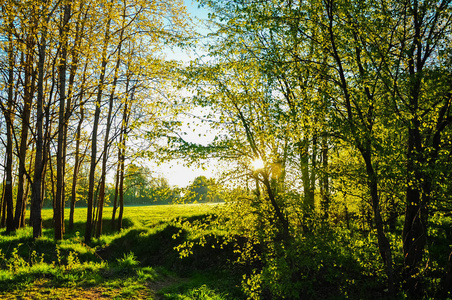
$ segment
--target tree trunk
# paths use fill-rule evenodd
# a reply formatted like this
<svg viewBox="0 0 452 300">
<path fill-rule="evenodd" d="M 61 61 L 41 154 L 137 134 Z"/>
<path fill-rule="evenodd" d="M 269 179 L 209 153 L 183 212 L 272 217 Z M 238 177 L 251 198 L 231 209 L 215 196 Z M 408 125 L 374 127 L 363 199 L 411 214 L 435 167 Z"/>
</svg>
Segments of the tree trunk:
<svg viewBox="0 0 452 300">
<path fill-rule="evenodd" d="M 43 199 L 42 194 L 43 170 L 44 170 L 46 155 L 44 154 L 45 150 L 45 146 L 43 132 L 44 110 L 43 111 L 44 95 L 44 82 L 45 64 L 47 35 L 47 28 L 44 27 L 39 45 L 38 46 L 38 74 L 37 89 L 36 112 L 36 135 L 35 137 L 36 147 L 33 180 L 31 186 L 31 197 L 30 218 L 30 222 L 33 228 L 33 238 L 35 239 L 42 236 L 42 217 L 41 212 Z"/>
<path fill-rule="evenodd" d="M 65 146 L 65 133 L 67 124 L 65 107 L 66 103 L 66 79 L 68 38 L 69 26 L 69 22 L 71 11 L 71 5 L 67 3 L 64 7 L 64 11 L 62 27 L 60 31 L 61 55 L 59 63 L 59 114 L 58 141 L 56 161 L 57 167 L 56 191 L 54 211 L 55 240 L 59 240 L 63 239 L 64 229 L 64 214 L 65 178 L 64 174 L 66 161 L 65 154 L 66 151 Z"/>
<path fill-rule="evenodd" d="M 81 132 L 82 124 L 84 120 L 84 110 L 83 105 L 80 105 L 80 119 L 77 126 L 75 141 L 76 142 L 75 155 L 74 170 L 72 179 L 71 200 L 70 207 L 69 226 L 69 230 L 73 230 L 74 217 L 76 198 L 77 192 L 76 194 L 77 182 L 78 176 L 81 164 L 80 154 Z"/>
<path fill-rule="evenodd" d="M 119 190 L 119 213 L 118 215 L 117 228 L 119 232 L 122 228 L 122 226 L 124 207 L 124 154 L 123 152 L 121 159 L 120 173 Z"/>
<path fill-rule="evenodd" d="M 328 221 L 329 215 L 330 200 L 329 189 L 329 185 L 328 162 L 328 139 L 325 135 L 322 138 L 321 152 L 322 158 L 322 165 L 321 182 L 320 186 L 321 200 L 321 205 L 323 213 L 323 218 Z"/>
<path fill-rule="evenodd" d="M 372 158 L 370 150 L 370 145 L 368 145 L 366 149 L 359 149 L 365 162 L 368 184 L 371 196 L 375 224 L 377 231 L 378 247 L 379 245 L 380 254 L 385 264 L 388 286 L 389 294 L 393 296 L 395 292 L 392 253 L 389 241 L 386 236 L 384 230 L 384 226 L 383 221 L 381 215 L 379 199 L 378 192 L 378 182 L 377 175 L 374 170 L 372 162 Z"/>
<path fill-rule="evenodd" d="M 24 201 L 23 203 L 21 216 L 20 223 L 20 227 L 22 228 L 26 226 L 25 218 L 26 216 L 26 206 L 28 201 L 28 197 L 30 193 L 31 181 L 30 177 L 29 180 L 26 181 L 26 187 L 24 191 Z M 29 166 L 28 174 L 32 174 L 31 170 L 32 168 L 33 163 L 33 159 L 31 159 Z M 34 153 L 33 149 L 31 152 Z"/>
<path fill-rule="evenodd" d="M 3 184 L 3 187 L 0 202 L 0 228 L 2 228 L 5 226 L 6 218 L 4 218 L 5 214 L 6 207 L 5 194 L 5 185 L 7 184 Z M 3 178 L 3 182 L 7 181 L 6 180 L 6 173 L 5 171 Z"/>
<path fill-rule="evenodd" d="M 18 158 L 19 162 L 18 179 L 17 192 L 14 222 L 14 228 L 16 229 L 20 228 L 21 220 L 23 212 L 23 206 L 26 198 L 25 191 L 25 184 L 27 173 L 25 165 L 26 163 L 26 157 L 28 146 L 28 139 L 29 125 L 35 78 L 33 68 L 34 59 L 33 55 L 33 51 L 35 44 L 34 37 L 27 37 L 26 48 L 25 70 L 24 74 L 25 78 L 24 83 L 24 104 L 22 112 L 22 124 Z"/>
<path fill-rule="evenodd" d="M 422 150 L 421 139 L 417 121 L 410 130 L 409 128 L 407 162 L 407 184 L 406 197 L 405 220 L 402 235 L 403 243 L 404 265 L 405 268 L 403 273 L 404 281 L 404 288 L 411 297 L 422 297 L 422 290 L 421 279 L 419 275 L 419 266 L 422 261 L 427 240 L 428 228 L 427 229 L 428 213 L 428 205 L 430 201 L 431 185 L 431 177 L 420 169 L 423 168 L 429 168 L 428 164 L 433 164 L 437 157 L 430 157 L 426 159 Z"/>
<path fill-rule="evenodd" d="M 119 177 L 119 210 L 117 226 L 119 232 L 122 228 L 123 215 L 124 207 L 124 184 L 125 162 L 126 136 L 127 132 L 126 131 L 128 126 L 129 114 L 128 104 L 126 101 L 124 108 L 123 116 L 123 120 L 121 128 L 121 142 L 119 146 L 120 147 L 119 162 L 119 173 L 118 171 Z M 134 87 L 132 93 L 131 101 L 133 101 Z"/>
<path fill-rule="evenodd" d="M 266 187 L 266 190 L 269 197 L 270 202 L 274 210 L 276 218 L 277 221 L 278 219 L 279 225 L 280 226 L 278 229 L 280 233 L 280 238 L 283 243 L 287 243 L 290 239 L 289 228 L 289 223 L 282 210 L 276 198 L 276 196 L 272 188 L 267 174 L 264 172 L 263 174 L 262 172 L 264 186 Z"/>
<path fill-rule="evenodd" d="M 87 220 L 85 234 L 85 244 L 91 241 L 93 225 L 93 204 L 94 200 L 95 174 L 95 170 L 97 162 L 97 140 L 98 128 L 100 116 L 100 109 L 103 89 L 105 76 L 105 72 L 108 61 L 107 60 L 107 48 L 109 43 L 110 35 L 110 30 L 111 18 L 108 18 L 107 23 L 102 54 L 102 60 L 100 73 L 98 87 L 97 95 L 95 105 L 95 110 L 93 124 L 91 150 L 91 158 L 89 176 L 89 183 L 87 205 L 88 205 L 87 212 Z"/>
<path fill-rule="evenodd" d="M 14 85 L 14 48 L 13 44 L 12 33 L 8 33 L 8 43 L 9 41 L 8 50 L 8 99 L 6 111 L 3 111 L 6 123 L 6 134 L 7 140 L 5 152 L 6 157 L 5 170 L 6 176 L 3 199 L 3 205 L 2 226 L 7 226 L 6 231 L 10 232 L 14 230 L 13 213 L 13 193 L 12 182 L 13 178 L 12 176 L 13 154 L 13 135 L 14 105 L 13 101 Z M 11 22 L 10 26 L 12 29 L 13 25 Z"/>
<path fill-rule="evenodd" d="M 119 42 L 118 49 L 118 55 L 114 71 L 114 75 L 112 85 L 112 87 L 109 99 L 109 106 L 107 119 L 107 123 L 104 140 L 103 155 L 102 159 L 101 180 L 101 184 L 99 193 L 98 210 L 98 221 L 96 231 L 96 237 L 98 238 L 102 234 L 103 212 L 105 197 L 106 174 L 107 170 L 107 163 L 109 147 L 109 138 L 111 127 L 111 121 L 114 101 L 115 91 L 117 83 L 121 59 L 122 51 L 121 53 L 125 21 L 125 11 L 124 11 L 122 28 L 120 32 Z"/>
<path fill-rule="evenodd" d="M 69 229 L 73 231 L 74 221 L 74 217 L 76 198 L 77 183 L 81 162 L 80 156 L 81 132 L 82 126 L 84 119 L 84 109 L 82 101 L 84 95 L 86 78 L 87 63 L 86 61 L 80 86 L 80 90 L 78 100 L 80 107 L 80 118 L 77 126 L 75 138 L 76 148 L 75 146 L 74 160 L 75 158 L 72 182 L 70 208 L 69 223 Z M 81 39 L 80 37 L 84 30 L 85 25 L 86 15 L 81 13 L 85 4 L 81 1 L 79 9 L 78 18 L 76 24 L 76 31 L 74 41 L 75 44 L 72 49 L 71 54 L 72 60 L 70 70 L 68 94 L 71 99 L 74 97 L 73 92 L 73 88 L 80 55 Z M 70 115 L 70 103 L 68 99 L 67 107 L 66 120 L 68 120 Z M 66 129 L 66 136 L 67 134 L 67 127 Z M 66 139 L 65 138 L 67 144 L 67 137 Z"/>
<path fill-rule="evenodd" d="M 312 146 L 312 152 L 310 162 L 310 183 L 309 196 L 311 199 L 311 203 L 314 211 L 315 183 L 317 179 L 316 175 L 317 169 L 317 147 L 318 145 L 317 140 L 318 140 L 317 133 L 314 133 L 311 144 Z"/>
<path fill-rule="evenodd" d="M 130 107 L 129 103 L 133 103 L 134 99 L 134 95 L 136 86 L 134 84 L 130 89 L 131 78 L 132 74 L 128 65 L 127 71 L 126 88 L 127 95 L 131 94 L 130 100 L 126 97 L 124 105 L 120 133 L 120 142 L 118 148 L 118 160 L 117 183 L 119 211 L 116 229 L 119 231 L 122 229 L 122 225 L 124 206 L 124 183 L 125 161 L 126 142 L 127 138 L 127 133 L 130 111 Z M 133 52 L 129 47 L 129 55 L 128 59 L 130 62 L 130 57 Z M 116 206 L 114 209 L 112 221 L 114 222 L 114 219 L 116 211 Z M 111 226 L 114 226 L 113 222 Z"/>
<path fill-rule="evenodd" d="M 124 108 L 123 116 L 123 120 L 121 128 L 121 142 L 119 146 L 120 147 L 119 162 L 119 209 L 118 219 L 117 226 L 119 232 L 122 228 L 123 215 L 124 207 L 124 184 L 125 162 L 126 138 L 129 116 L 129 111 L 128 104 L 126 101 Z M 132 91 L 131 101 L 133 101 L 134 87 Z"/>
<path fill-rule="evenodd" d="M 422 59 L 423 48 L 422 41 L 422 32 L 423 21 L 420 12 L 418 1 L 414 1 L 412 9 L 413 17 L 413 39 L 411 47 L 407 52 L 407 56 L 409 77 L 409 109 L 412 116 L 409 121 L 408 134 L 407 157 L 407 182 L 406 199 L 405 220 L 402 234 L 403 242 L 404 264 L 405 269 L 403 273 L 404 281 L 404 287 L 410 297 L 421 297 L 422 292 L 421 281 L 418 271 L 419 264 L 422 260 L 425 246 L 427 241 L 427 202 L 425 198 L 427 196 L 422 190 L 422 182 L 429 179 L 424 177 L 422 166 L 426 162 L 423 157 L 424 147 L 422 146 L 421 121 L 421 116 L 419 116 L 419 100 L 420 98 L 424 63 Z"/>
<path fill-rule="evenodd" d="M 113 204 L 112 211 L 111 228 L 112 232 L 115 228 L 115 222 L 117 206 L 118 202 L 119 186 L 119 175 L 120 163 L 119 163 L 121 155 L 121 151 L 118 147 L 118 161 L 116 174 L 115 179 L 115 191 Z M 120 140 L 119 144 L 121 144 L 121 137 L 120 135 Z"/>
<path fill-rule="evenodd" d="M 119 209 L 118 222 L 117 226 L 118 232 L 122 228 L 122 224 L 124 205 L 124 183 L 125 161 L 126 138 L 129 116 L 129 106 L 127 100 L 124 105 L 123 118 L 121 127 L 119 151 L 118 156 L 119 163 L 118 164 L 118 171 L 119 187 L 118 191 L 119 195 Z M 133 87 L 131 101 L 133 101 L 134 88 Z M 129 81 L 126 85 L 128 86 Z"/>
<path fill-rule="evenodd" d="M 300 166 L 303 185 L 303 192 L 304 194 L 303 198 L 303 202 L 304 214 L 305 218 L 309 219 L 314 209 L 314 194 L 311 185 L 311 176 L 309 172 L 309 157 L 308 150 L 307 141 L 300 141 L 298 149 L 299 149 L 300 162 Z"/>
</svg>

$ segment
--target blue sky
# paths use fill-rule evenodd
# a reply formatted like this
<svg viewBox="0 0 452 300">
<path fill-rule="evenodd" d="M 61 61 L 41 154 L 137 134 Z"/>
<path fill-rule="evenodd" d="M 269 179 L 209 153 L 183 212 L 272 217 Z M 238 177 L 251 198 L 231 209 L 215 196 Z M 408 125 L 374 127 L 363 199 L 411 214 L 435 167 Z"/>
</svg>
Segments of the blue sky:
<svg viewBox="0 0 452 300">
<path fill-rule="evenodd" d="M 206 19 L 208 15 L 208 11 L 204 8 L 202 6 L 201 8 L 197 1 L 193 0 L 184 0 L 184 2 L 186 6 L 189 13 L 193 16 L 195 16 L 199 18 Z"/>
</svg>

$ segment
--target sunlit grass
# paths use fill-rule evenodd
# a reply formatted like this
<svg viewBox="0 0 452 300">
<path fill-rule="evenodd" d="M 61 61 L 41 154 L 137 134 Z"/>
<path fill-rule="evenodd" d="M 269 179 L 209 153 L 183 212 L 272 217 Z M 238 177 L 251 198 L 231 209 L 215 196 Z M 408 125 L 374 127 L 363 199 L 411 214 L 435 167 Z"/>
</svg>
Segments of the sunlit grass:
<svg viewBox="0 0 452 300">
<path fill-rule="evenodd" d="M 195 215 L 199 215 L 211 212 L 214 207 L 222 204 L 182 204 L 178 205 L 162 205 L 140 206 L 126 206 L 124 209 L 124 218 L 130 219 L 135 226 L 155 226 L 156 224 L 170 221 L 178 217 L 190 217 Z M 81 222 L 86 222 L 87 214 L 87 208 L 75 208 L 74 223 Z M 42 209 L 42 219 L 52 219 L 53 215 L 53 209 Z M 111 207 L 105 207 L 103 213 L 105 219 L 111 219 L 113 208 Z M 70 210 L 66 207 L 65 212 L 66 219 L 68 219 Z M 116 213 L 116 219 L 118 216 L 118 209 Z"/>
<path fill-rule="evenodd" d="M 87 208 L 76 208 L 74 218 L 74 230 L 68 230 L 69 209 L 65 209 L 66 231 L 63 241 L 54 241 L 52 225 L 53 209 L 42 210 L 43 226 L 43 236 L 35 241 L 32 237 L 32 228 L 28 227 L 18 230 L 15 234 L 5 235 L 5 229 L 0 229 L 0 299 L 11 296 L 11 299 L 21 298 L 47 298 L 70 299 L 79 297 L 93 299 L 100 297 L 115 299 L 133 298 L 138 299 L 151 299 L 163 286 L 168 287 L 180 281 L 178 275 L 169 271 L 175 263 L 182 269 L 198 272 L 198 264 L 204 269 L 206 264 L 202 259 L 205 255 L 212 257 L 207 251 L 200 254 L 199 258 L 181 260 L 175 247 L 180 243 L 198 236 L 194 230 L 184 225 L 188 222 L 202 222 L 218 208 L 216 204 L 186 204 L 180 205 L 132 206 L 124 209 L 124 229 L 120 231 L 112 231 L 109 227 L 111 218 L 112 208 L 107 206 L 104 211 L 105 232 L 99 239 L 94 238 L 90 245 L 84 244 L 84 232 Z M 226 287 L 219 291 L 208 283 L 215 277 L 208 277 L 202 281 L 178 288 L 179 292 L 174 290 L 166 298 L 180 299 L 194 297 L 200 297 L 204 299 L 224 299 Z"/>
</svg>

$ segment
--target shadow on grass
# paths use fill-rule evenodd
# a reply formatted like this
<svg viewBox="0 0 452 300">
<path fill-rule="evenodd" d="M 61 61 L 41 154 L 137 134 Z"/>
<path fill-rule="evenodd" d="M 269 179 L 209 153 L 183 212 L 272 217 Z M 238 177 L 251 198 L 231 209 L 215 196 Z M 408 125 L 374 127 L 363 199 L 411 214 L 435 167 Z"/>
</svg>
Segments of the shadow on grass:
<svg viewBox="0 0 452 300">
<path fill-rule="evenodd" d="M 128 253 L 133 253 L 141 263 L 143 265 L 160 265 L 169 267 L 175 263 L 178 258 L 178 252 L 173 248 L 181 243 L 181 241 L 185 239 L 187 234 L 186 232 L 180 232 L 180 228 L 170 225 L 168 225 L 161 230 L 153 232 L 146 228 L 132 228 L 127 233 L 120 237 L 113 240 L 110 245 L 108 245 L 102 248 L 97 252 L 99 256 L 108 261 L 118 260 Z M 173 238 L 174 235 L 179 233 L 179 238 Z"/>
<path fill-rule="evenodd" d="M 228 265 L 228 261 L 235 256 L 232 245 L 220 248 L 221 238 L 210 235 L 204 237 L 205 241 L 203 246 L 198 245 L 199 240 L 189 240 L 187 231 L 176 226 L 172 225 L 166 225 L 157 230 L 152 230 L 145 228 L 134 228 L 130 230 L 122 236 L 114 240 L 108 245 L 98 251 L 98 255 L 107 261 L 111 261 L 122 257 L 126 254 L 131 252 L 136 255 L 137 259 L 144 266 L 161 266 L 184 275 L 192 271 L 212 269 L 223 269 Z M 191 254 L 181 258 L 179 251 L 175 248 L 183 243 L 194 243 L 191 249 Z"/>
<path fill-rule="evenodd" d="M 158 294 L 164 295 L 165 299 L 198 299 L 197 293 L 202 293 L 205 297 L 199 299 L 243 299 L 244 296 L 239 287 L 241 278 L 240 274 L 233 271 L 230 261 L 236 256 L 232 245 L 226 245 L 222 249 L 219 245 L 221 238 L 210 235 L 205 237 L 204 246 L 197 245 L 199 240 L 190 240 L 188 232 L 177 226 L 166 224 L 157 229 L 139 228 L 132 228 L 122 236 L 114 240 L 108 245 L 98 251 L 98 255 L 107 261 L 119 261 L 129 253 L 134 255 L 143 268 L 150 267 L 162 270 L 170 270 L 171 274 L 165 281 L 172 282 L 168 284 L 163 283 L 164 288 L 157 289 Z M 179 251 L 175 248 L 181 244 L 194 242 L 190 255 L 181 258 Z M 191 220 L 204 218 L 190 218 Z M 179 279 L 174 279 L 173 274 Z"/>
<path fill-rule="evenodd" d="M 126 282 L 143 281 L 153 280 L 156 276 L 153 271 L 154 267 L 160 270 L 170 270 L 168 276 L 185 277 L 195 274 L 212 274 L 218 270 L 225 269 L 228 260 L 233 254 L 232 248 L 219 250 L 217 238 L 213 236 L 207 236 L 204 247 L 194 245 L 193 254 L 181 259 L 179 253 L 175 248 L 179 245 L 189 241 L 188 232 L 177 225 L 165 223 L 160 223 L 151 228 L 145 227 L 135 227 L 131 219 L 125 218 L 123 222 L 124 232 L 116 236 L 116 231 L 111 230 L 111 219 L 104 220 L 103 229 L 103 234 L 108 237 L 89 245 L 84 244 L 83 239 L 85 228 L 85 222 L 75 222 L 72 230 L 68 230 L 68 222 L 65 223 L 66 229 L 63 242 L 54 242 L 53 220 L 45 220 L 43 224 L 43 236 L 35 240 L 31 237 L 32 228 L 25 228 L 4 238 L 0 237 L 0 248 L 5 259 L 0 259 L 0 268 L 7 269 L 15 255 L 31 266 L 28 271 L 23 270 L 6 275 L 0 272 L 0 291 L 18 291 L 29 285 L 34 285 L 36 280 L 43 280 L 42 288 L 49 288 L 53 285 L 57 287 L 66 286 L 95 286 L 104 284 L 109 286 Z M 183 218 L 181 222 L 208 222 L 211 218 L 207 215 Z M 202 282 L 209 281 L 205 279 L 193 282 L 189 280 L 189 284 L 176 289 L 198 289 Z M 213 279 L 219 282 L 226 282 L 225 278 L 230 276 L 224 274 L 220 276 L 213 275 L 208 277 L 212 284 L 216 285 Z M 38 270 L 31 269 L 33 257 L 37 257 L 43 268 Z M 71 255 L 75 255 L 77 261 L 73 267 L 66 267 L 71 264 Z"/>
<path fill-rule="evenodd" d="M 197 215 L 186 217 L 185 218 L 184 216 L 176 218 L 183 222 L 195 223 L 197 222 L 202 223 L 207 225 L 211 224 L 211 222 L 217 219 L 217 216 L 210 214 L 199 214 L 201 215 Z"/>
</svg>

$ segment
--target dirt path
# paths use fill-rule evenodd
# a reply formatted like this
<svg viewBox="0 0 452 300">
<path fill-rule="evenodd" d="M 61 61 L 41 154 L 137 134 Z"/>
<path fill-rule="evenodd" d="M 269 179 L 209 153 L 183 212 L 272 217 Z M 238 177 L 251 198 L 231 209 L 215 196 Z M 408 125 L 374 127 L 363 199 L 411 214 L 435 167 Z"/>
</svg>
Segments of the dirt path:
<svg viewBox="0 0 452 300">
<path fill-rule="evenodd" d="M 50 287 L 48 281 L 44 280 L 40 280 L 22 290 L 17 290 L 12 293 L 0 293 L 0 299 L 10 300 L 15 299 L 27 300 L 30 299 L 51 299 L 72 300 L 111 299 L 115 298 L 120 299 L 152 299 L 161 300 L 166 298 L 158 294 L 159 291 L 168 287 L 179 284 L 185 281 L 184 279 L 172 277 L 168 277 L 163 280 L 157 281 L 150 281 L 145 284 L 145 288 L 141 289 L 135 289 L 132 293 L 126 292 L 121 288 L 97 287 L 87 287 L 83 288 L 79 287 Z"/>
</svg>

